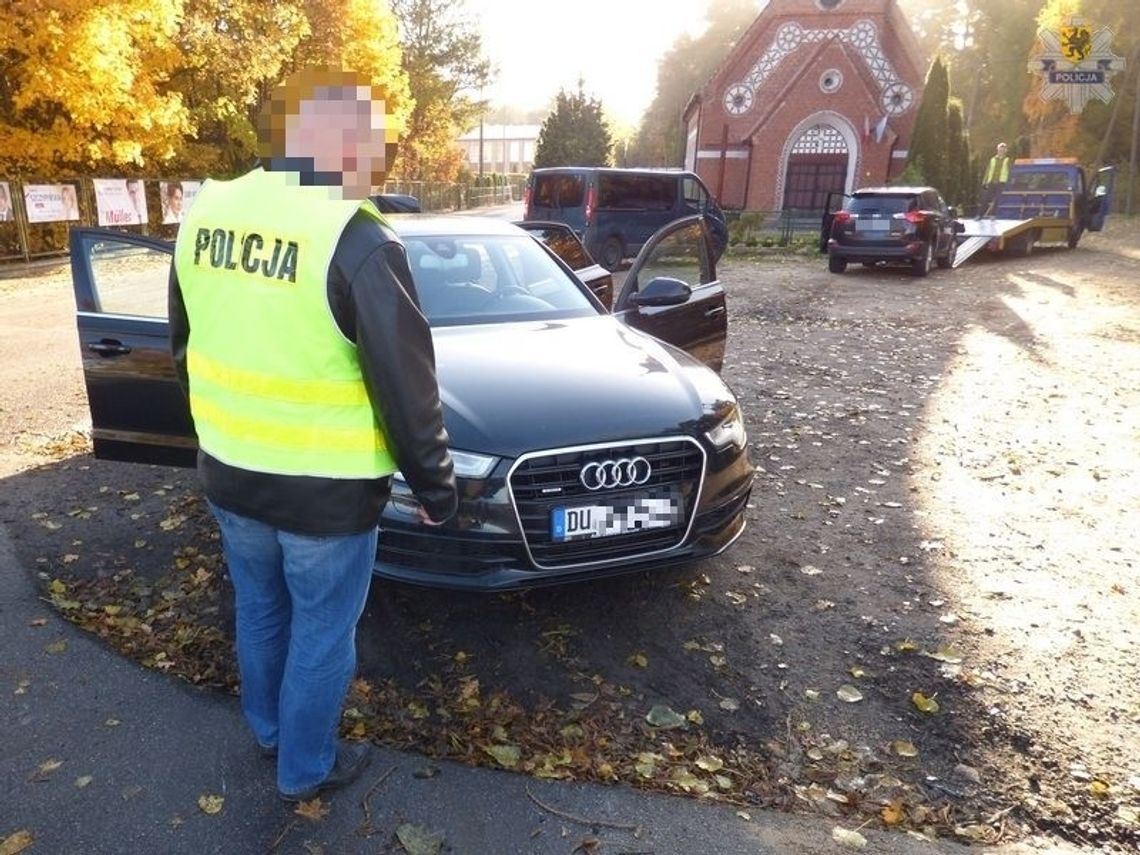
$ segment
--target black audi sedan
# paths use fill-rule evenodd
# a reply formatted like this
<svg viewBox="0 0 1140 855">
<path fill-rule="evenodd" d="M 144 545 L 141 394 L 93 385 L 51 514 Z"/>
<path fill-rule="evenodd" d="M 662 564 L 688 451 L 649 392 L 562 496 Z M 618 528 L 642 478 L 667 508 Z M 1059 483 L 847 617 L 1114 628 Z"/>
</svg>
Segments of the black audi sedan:
<svg viewBox="0 0 1140 855">
<path fill-rule="evenodd" d="M 711 556 L 729 547 L 741 533 L 753 479 L 741 409 L 719 373 L 725 350 L 726 300 L 715 271 L 709 234 L 699 216 L 677 221 L 657 232 L 625 275 L 610 310 L 548 245 L 514 224 L 485 217 L 398 215 L 389 218 L 406 245 L 420 304 L 432 327 L 443 406 L 461 496 L 458 514 L 438 528 L 419 523 L 415 498 L 397 473 L 382 521 L 375 572 L 381 576 L 437 587 L 502 590 L 603 576 Z M 193 466 L 196 446 L 192 422 L 169 355 L 166 290 L 173 243 L 99 228 L 71 231 L 71 261 L 80 344 L 97 458 Z"/>
</svg>

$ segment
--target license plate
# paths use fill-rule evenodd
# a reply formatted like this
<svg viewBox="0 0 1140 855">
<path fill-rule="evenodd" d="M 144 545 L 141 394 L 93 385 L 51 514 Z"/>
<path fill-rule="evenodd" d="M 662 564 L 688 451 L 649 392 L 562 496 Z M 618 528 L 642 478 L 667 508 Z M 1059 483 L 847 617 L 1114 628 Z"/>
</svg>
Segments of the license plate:
<svg viewBox="0 0 1140 855">
<path fill-rule="evenodd" d="M 607 505 L 599 504 L 555 507 L 551 513 L 551 533 L 553 542 L 559 542 L 606 537 L 653 529 L 667 528 L 681 523 L 682 510 L 680 499 L 674 496 L 662 497 L 642 497 Z"/>
<path fill-rule="evenodd" d="M 860 218 L 855 220 L 856 232 L 875 231 L 888 231 L 890 228 L 890 220 L 883 218 L 872 218 L 866 219 Z"/>
</svg>

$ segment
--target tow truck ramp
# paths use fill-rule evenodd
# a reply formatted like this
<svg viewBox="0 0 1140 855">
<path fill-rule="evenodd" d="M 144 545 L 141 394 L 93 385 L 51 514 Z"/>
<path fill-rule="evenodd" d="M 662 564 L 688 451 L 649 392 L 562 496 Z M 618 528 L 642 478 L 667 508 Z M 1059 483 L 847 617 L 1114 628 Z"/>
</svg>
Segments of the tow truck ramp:
<svg viewBox="0 0 1140 855">
<path fill-rule="evenodd" d="M 985 218 L 964 218 L 959 220 L 965 228 L 960 237 L 952 267 L 957 268 L 993 240 L 1009 237 L 1023 230 L 1032 220 L 1020 220 Z"/>
</svg>

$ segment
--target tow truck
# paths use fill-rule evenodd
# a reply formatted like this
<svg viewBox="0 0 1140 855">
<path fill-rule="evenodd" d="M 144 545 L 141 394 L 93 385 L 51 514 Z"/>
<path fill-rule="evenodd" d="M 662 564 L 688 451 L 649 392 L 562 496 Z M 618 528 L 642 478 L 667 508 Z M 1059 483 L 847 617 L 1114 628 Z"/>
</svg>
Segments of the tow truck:
<svg viewBox="0 0 1140 855">
<path fill-rule="evenodd" d="M 1065 244 L 1071 249 L 1076 247 L 1084 231 L 1101 231 L 1110 208 L 1115 176 L 1115 167 L 1104 167 L 1097 171 L 1090 184 L 1076 158 L 1026 158 L 1015 160 L 1010 167 L 1008 183 L 994 202 L 992 217 L 960 218 L 964 227 L 953 265 L 957 267 L 983 248 L 1027 257 L 1037 244 Z"/>
</svg>

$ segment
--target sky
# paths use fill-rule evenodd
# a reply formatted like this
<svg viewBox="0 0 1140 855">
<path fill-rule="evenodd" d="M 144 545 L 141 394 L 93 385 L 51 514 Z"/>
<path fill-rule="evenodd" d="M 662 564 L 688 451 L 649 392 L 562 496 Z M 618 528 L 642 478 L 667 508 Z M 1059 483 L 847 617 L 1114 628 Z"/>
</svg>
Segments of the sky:
<svg viewBox="0 0 1140 855">
<path fill-rule="evenodd" d="M 587 95 L 600 99 L 607 115 L 618 125 L 636 126 L 655 94 L 658 61 L 682 33 L 697 34 L 704 30 L 707 2 L 664 3 L 659 0 L 575 0 L 571 2 L 550 3 L 531 0 L 465 0 L 465 7 L 482 34 L 485 56 L 500 69 L 494 83 L 482 93 L 495 106 L 512 106 L 523 110 L 548 108 L 561 87 L 574 92 L 581 76 Z"/>
</svg>

